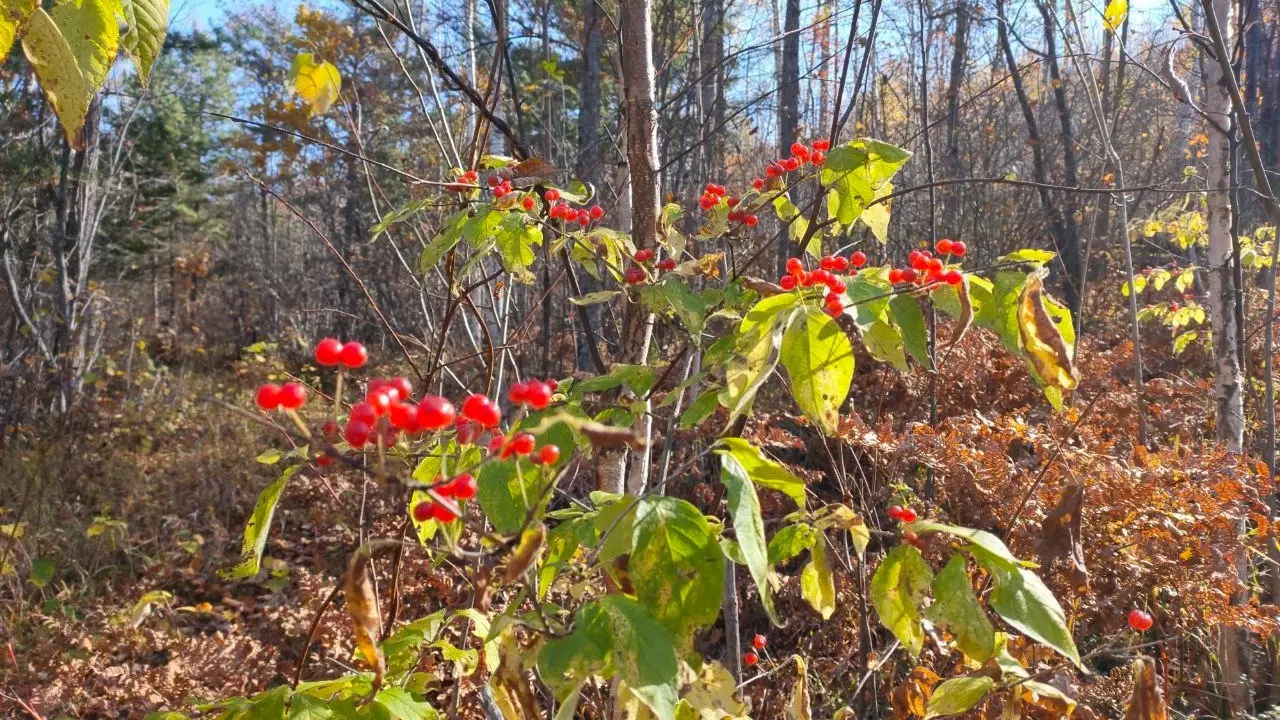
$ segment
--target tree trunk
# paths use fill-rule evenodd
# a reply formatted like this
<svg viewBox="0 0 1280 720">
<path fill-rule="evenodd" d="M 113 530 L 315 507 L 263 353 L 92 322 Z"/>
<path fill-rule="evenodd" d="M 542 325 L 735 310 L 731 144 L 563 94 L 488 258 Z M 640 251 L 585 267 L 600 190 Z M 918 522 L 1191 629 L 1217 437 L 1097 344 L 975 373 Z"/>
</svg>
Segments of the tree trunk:
<svg viewBox="0 0 1280 720">
<path fill-rule="evenodd" d="M 786 157 L 790 156 L 790 146 L 796 141 L 799 121 L 799 31 L 800 9 L 799 0 L 786 0 L 784 24 L 785 35 L 782 44 L 782 62 L 780 73 L 778 121 L 778 157 Z M 777 248 L 777 274 L 782 275 L 786 270 L 786 261 L 792 250 L 790 242 L 779 240 Z"/>
<path fill-rule="evenodd" d="M 620 4 L 621 53 L 629 178 L 632 239 L 637 249 L 655 247 L 661 200 L 655 96 L 655 70 L 653 59 L 652 0 L 629 0 Z M 617 492 L 624 488 L 632 494 L 642 493 L 647 483 L 649 452 L 647 447 L 636 457 L 630 474 L 625 473 L 627 451 L 606 454 L 601 457 L 601 485 L 606 491 Z M 628 303 L 620 349 L 622 362 L 640 364 L 646 363 L 653 329 L 653 315 L 636 303 Z M 651 421 L 646 402 L 644 414 L 637 420 L 635 429 L 647 440 L 651 437 Z"/>
<path fill-rule="evenodd" d="M 584 0 L 583 15 L 584 32 L 583 41 L 584 67 L 579 89 L 580 105 L 578 116 L 578 149 L 575 168 L 576 177 L 598 189 L 600 185 L 600 160 L 599 137 L 600 109 L 600 87 L 602 36 L 600 25 L 600 12 L 595 0 Z M 591 340 L 584 327 L 579 330 L 576 357 L 577 370 L 583 371 L 593 368 L 592 353 L 589 344 Z M 591 327 L 600 328 L 601 308 L 597 305 L 575 308 L 575 312 L 585 313 Z M 600 290 L 598 283 L 590 274 L 584 273 L 581 277 L 581 288 L 584 293 Z"/>
</svg>

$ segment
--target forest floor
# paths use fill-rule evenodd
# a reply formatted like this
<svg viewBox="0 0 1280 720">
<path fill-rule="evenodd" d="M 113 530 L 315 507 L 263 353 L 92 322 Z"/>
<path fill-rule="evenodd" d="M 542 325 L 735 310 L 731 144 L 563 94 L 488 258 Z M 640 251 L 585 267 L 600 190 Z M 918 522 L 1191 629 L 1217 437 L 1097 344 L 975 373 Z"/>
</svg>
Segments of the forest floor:
<svg viewBox="0 0 1280 720">
<path fill-rule="evenodd" d="M 216 573 L 237 560 L 241 533 L 256 494 L 278 472 L 253 460 L 268 442 L 258 427 L 200 400 L 229 386 L 253 387 L 244 377 L 167 377 L 145 401 L 125 401 L 110 394 L 67 426 L 20 431 L 0 461 L 0 471 L 17 480 L 0 520 L 11 523 L 33 493 L 25 534 L 12 553 L 16 571 L 3 578 L 7 646 L 0 678 L 0 712 L 21 716 L 23 703 L 44 717 L 139 717 L 158 710 L 189 710 L 192 703 L 252 693 L 292 680 L 317 611 L 334 588 L 351 552 L 366 537 L 395 537 L 401 530 L 395 494 L 340 473 L 294 476 L 275 515 L 263 570 L 256 579 L 228 583 Z M 1086 680 L 1063 670 L 1048 677 L 1102 718 L 1119 716 L 1129 687 L 1127 662 L 1107 660 L 1128 608 L 1161 605 L 1155 647 L 1177 704 L 1212 705 L 1208 692 L 1192 690 L 1205 669 L 1195 647 L 1226 617 L 1266 632 L 1275 623 L 1274 606 L 1229 607 L 1234 585 L 1210 546 L 1230 516 L 1252 513 L 1268 492 L 1251 460 L 1227 457 L 1202 439 L 1212 436 L 1205 379 L 1187 368 L 1202 363 L 1191 353 L 1148 369 L 1149 447 L 1138 448 L 1126 345 L 1081 346 L 1082 389 L 1065 413 L 1052 413 L 1019 366 L 994 351 L 994 338 L 971 336 L 948 359 L 947 381 L 939 384 L 940 424 L 927 427 L 927 376 L 879 371 L 864 357 L 842 443 L 833 456 L 814 447 L 820 440 L 791 415 L 757 414 L 746 432 L 811 482 L 811 491 L 872 513 L 871 524 L 891 529 L 883 509 L 898 498 L 912 498 L 923 514 L 1003 534 L 1019 557 L 1043 556 L 1041 520 L 1074 482 L 1088 485 L 1078 564 L 1050 557 L 1049 583 L 1073 617 L 1082 652 L 1093 652 L 1095 675 Z M 799 597 L 799 567 L 785 567 L 777 602 L 788 627 L 771 631 L 769 654 L 750 674 L 776 673 L 747 687 L 756 718 L 782 717 L 794 674 L 788 660 L 793 652 L 805 656 L 823 702 L 891 703 L 894 716 L 908 717 L 946 667 L 938 657 L 889 688 L 878 673 L 856 699 L 852 692 L 876 658 L 861 651 L 864 568 L 856 563 L 837 570 L 838 615 L 826 624 Z M 471 597 L 460 573 L 430 567 L 421 554 L 407 552 L 404 561 L 400 618 L 415 618 Z M 318 625 L 302 678 L 315 679 L 340 674 L 356 663 L 340 592 Z M 673 491 L 712 513 L 721 501 L 713 475 L 673 479 Z M 743 636 L 767 631 L 767 621 L 742 576 Z M 57 571 L 42 585 L 19 581 L 42 553 L 52 556 Z M 857 493 L 839 486 L 822 455 L 857 468 Z M 452 668 L 436 653 L 426 653 L 419 668 L 449 679 Z M 786 514 L 784 505 L 763 495 L 767 522 Z M 717 627 L 706 637 L 706 651 L 719 655 L 724 631 Z M 450 682 L 444 682 L 436 707 L 454 703 Z M 462 681 L 464 700 L 483 678 L 481 673 Z M 1021 496 L 1029 499 L 1023 518 L 1014 518 L 1012 507 Z M 1080 570 L 1086 571 L 1090 590 L 1076 593 Z M 933 499 L 923 498 L 930 468 L 935 483 Z M 451 640 L 460 647 L 469 642 L 455 626 Z M 377 568 L 385 596 L 389 567 Z"/>
</svg>

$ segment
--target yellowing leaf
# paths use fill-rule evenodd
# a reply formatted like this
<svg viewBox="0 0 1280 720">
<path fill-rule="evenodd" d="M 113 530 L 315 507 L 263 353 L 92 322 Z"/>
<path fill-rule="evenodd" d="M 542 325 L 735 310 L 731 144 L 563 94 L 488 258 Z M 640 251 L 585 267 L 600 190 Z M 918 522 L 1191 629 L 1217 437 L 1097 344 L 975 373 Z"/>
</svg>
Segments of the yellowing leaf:
<svg viewBox="0 0 1280 720">
<path fill-rule="evenodd" d="M 797 678 L 792 690 L 791 696 L 787 709 L 787 720 L 811 720 L 812 715 L 807 664 L 799 654 L 791 656 L 796 668 Z"/>
<path fill-rule="evenodd" d="M 90 94 L 71 47 L 52 17 L 42 9 L 37 9 L 26 23 L 22 41 L 23 51 L 39 82 L 42 90 L 57 116 L 72 147 L 78 149 L 82 147 L 81 133 L 88 110 Z"/>
<path fill-rule="evenodd" d="M 49 13 L 66 40 L 83 78 L 87 103 L 105 82 L 119 50 L 119 27 L 114 10 L 119 5 L 108 0 L 67 0 L 54 6 Z"/>
<path fill-rule="evenodd" d="M 1124 22 L 1128 13 L 1128 4 L 1127 0 L 1111 0 L 1106 7 L 1104 11 L 1104 23 L 1107 29 L 1112 32 L 1116 32 Z"/>
<path fill-rule="evenodd" d="M 1035 273 L 1029 276 L 1020 298 L 1017 315 L 1019 331 L 1028 360 L 1040 379 L 1045 385 L 1064 391 L 1076 389 L 1078 382 L 1078 374 L 1073 363 L 1073 349 L 1066 340 L 1063 332 L 1050 316 L 1046 308 L 1040 273 Z"/>
<path fill-rule="evenodd" d="M 290 78 L 294 91 L 310 105 L 314 115 L 324 113 L 338 98 L 341 87 L 341 77 L 337 68 L 326 61 L 317 61 L 311 53 L 301 53 L 293 61 Z"/>
<path fill-rule="evenodd" d="M 149 79 L 151 69 L 157 59 L 166 37 L 168 26 L 170 0 L 123 0 L 122 7 L 124 18 L 129 27 L 126 33 L 121 39 L 121 44 L 132 60 L 138 72 L 141 81 L 145 86 Z"/>
<path fill-rule="evenodd" d="M 802 595 L 816 611 L 820 613 L 824 620 L 830 619 L 835 610 L 835 590 L 832 572 L 826 558 L 826 539 L 820 535 L 811 549 L 812 560 L 802 571 L 801 580 Z"/>
<path fill-rule="evenodd" d="M 371 553 L 370 546 L 366 545 L 359 548 L 352 556 L 343 580 L 346 605 L 352 624 L 357 646 L 368 663 L 375 669 L 375 686 L 380 685 L 386 670 L 385 658 L 377 642 L 381 625 L 376 596 L 369 568 Z"/>
<path fill-rule="evenodd" d="M 14 43 L 19 29 L 35 10 L 37 5 L 36 0 L 0 0 L 0 63 L 6 58 Z"/>
</svg>

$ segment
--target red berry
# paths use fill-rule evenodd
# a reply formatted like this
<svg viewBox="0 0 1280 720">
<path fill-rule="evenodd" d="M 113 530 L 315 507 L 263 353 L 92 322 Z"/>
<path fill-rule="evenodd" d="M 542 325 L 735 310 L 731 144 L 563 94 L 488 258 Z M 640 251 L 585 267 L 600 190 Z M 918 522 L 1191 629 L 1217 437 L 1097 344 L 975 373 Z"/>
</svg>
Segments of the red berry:
<svg viewBox="0 0 1280 720">
<path fill-rule="evenodd" d="M 585 227 L 589 225 L 592 220 L 588 211 L 584 209 L 577 211 L 576 220 L 579 225 Z"/>
<path fill-rule="evenodd" d="M 903 282 L 911 283 L 917 279 L 918 275 L 917 271 L 913 268 L 906 268 L 901 271 L 901 277 Z"/>
<path fill-rule="evenodd" d="M 496 435 L 490 439 L 488 446 L 488 455 L 496 455 L 502 452 L 505 442 L 505 438 L 500 435 Z"/>
<path fill-rule="evenodd" d="M 484 428 L 489 428 L 498 425 L 501 420 L 501 411 L 495 402 L 486 396 L 478 394 L 472 394 L 467 397 L 462 406 L 462 415 Z"/>
<path fill-rule="evenodd" d="M 501 185 L 502 181 L 497 175 L 490 175 L 486 180 L 488 186 L 492 188 L 496 188 Z"/>
<path fill-rule="evenodd" d="M 333 366 L 338 364 L 341 360 L 343 344 L 335 338 L 324 338 L 316 345 L 314 356 L 317 363 L 323 366 Z"/>
<path fill-rule="evenodd" d="M 904 278 L 903 270 L 896 268 L 891 268 L 888 274 L 888 279 L 891 284 L 897 284 L 902 282 Z"/>
<path fill-rule="evenodd" d="M 949 239 L 944 238 L 938 241 L 935 247 L 939 255 L 950 255 L 953 249 L 953 242 Z"/>
<path fill-rule="evenodd" d="M 850 255 L 849 262 L 852 267 L 859 268 L 863 267 L 867 261 L 867 256 L 861 251 L 856 251 Z"/>
<path fill-rule="evenodd" d="M 543 382 L 535 380 L 531 380 L 527 385 L 525 396 L 525 400 L 529 406 L 536 410 L 540 410 L 546 408 L 549 403 L 553 393 L 550 386 Z"/>
<path fill-rule="evenodd" d="M 418 409 L 414 405 L 403 402 L 397 402 L 390 406 L 389 415 L 389 420 L 392 426 L 402 429 L 408 432 L 416 432 L 419 428 L 418 419 Z"/>
<path fill-rule="evenodd" d="M 752 640 L 752 647 L 758 650 L 763 650 L 767 644 L 767 638 L 761 634 L 755 634 Z"/>
<path fill-rule="evenodd" d="M 558 389 L 558 381 L 553 378 L 549 378 L 544 382 L 550 389 L 552 393 L 556 392 Z"/>
<path fill-rule="evenodd" d="M 928 269 L 934 272 L 938 272 L 943 269 L 944 265 L 941 259 L 937 258 L 930 258 L 928 261 Z"/>
<path fill-rule="evenodd" d="M 363 366 L 367 363 L 368 353 L 364 346 L 358 342 L 349 342 L 342 346 L 340 359 L 342 364 L 349 369 L 355 369 Z"/>
<path fill-rule="evenodd" d="M 791 144 L 789 149 L 792 155 L 798 157 L 803 157 L 809 155 L 809 149 L 804 145 L 798 142 Z"/>
<path fill-rule="evenodd" d="M 424 397 L 418 405 L 417 410 L 417 423 L 419 428 L 423 430 L 438 430 L 446 427 L 455 420 L 456 412 L 451 403 L 446 399 L 439 396 L 430 395 Z"/>
<path fill-rule="evenodd" d="M 536 441 L 533 435 L 529 433 L 521 432 L 512 437 L 507 447 L 511 452 L 517 455 L 522 456 L 530 454 L 534 449 Z"/>
<path fill-rule="evenodd" d="M 828 140 L 822 139 L 813 141 L 812 146 L 813 150 L 824 151 L 829 150 L 830 146 L 830 141 Z"/>
<path fill-rule="evenodd" d="M 770 178 L 778 177 L 781 173 L 781 169 L 775 165 L 771 165 L 766 168 L 766 176 Z"/>
<path fill-rule="evenodd" d="M 560 193 L 558 189 L 554 188 L 550 188 L 545 191 L 543 195 L 545 200 L 549 202 L 554 202 L 560 199 Z"/>
<path fill-rule="evenodd" d="M 753 227 L 757 225 L 758 219 L 755 214 L 750 214 L 746 216 L 745 221 L 746 224 Z"/>
<path fill-rule="evenodd" d="M 448 523 L 453 521 L 458 517 L 455 513 L 441 503 L 432 503 L 431 510 L 431 517 L 438 522 L 443 523 Z"/>
<path fill-rule="evenodd" d="M 599 220 L 603 216 L 604 212 L 603 208 L 598 205 L 593 205 L 589 210 L 590 217 L 594 220 Z"/>
<path fill-rule="evenodd" d="M 791 257 L 786 262 L 786 268 L 789 273 L 797 273 L 803 270 L 803 263 L 799 258 Z"/>
<path fill-rule="evenodd" d="M 277 409 L 280 404 L 280 387 L 272 383 L 260 385 L 256 393 L 256 402 L 259 408 L 265 411 L 271 411 Z"/>
<path fill-rule="evenodd" d="M 708 183 L 704 189 L 704 193 L 714 195 L 718 194 L 716 188 L 718 187 L 713 183 Z"/>
<path fill-rule="evenodd" d="M 412 394 L 413 389 L 412 384 L 406 377 L 401 376 L 393 378 L 387 382 L 385 387 L 395 389 L 398 393 L 398 400 L 407 400 Z"/>
<path fill-rule="evenodd" d="M 671 258 L 667 258 L 657 262 L 657 267 L 659 270 L 668 272 L 676 269 L 677 263 L 675 259 Z"/>
<path fill-rule="evenodd" d="M 888 514 L 891 519 L 899 520 L 902 516 L 903 512 L 903 508 L 897 505 L 893 505 L 888 510 Z"/>
<path fill-rule="evenodd" d="M 753 666 L 757 664 L 759 660 L 759 656 L 753 651 L 749 651 L 743 655 L 743 659 L 744 663 L 749 666 Z"/>
<path fill-rule="evenodd" d="M 354 421 L 360 421 L 371 426 L 375 423 L 379 414 L 372 404 L 365 402 L 361 402 L 352 407 L 349 414 L 349 420 Z"/>
<path fill-rule="evenodd" d="M 474 442 L 479 436 L 482 430 L 480 426 L 463 418 L 458 418 L 458 422 L 455 425 L 457 429 L 455 438 L 457 443 L 461 445 L 468 445 Z"/>
<path fill-rule="evenodd" d="M 362 447 L 367 443 L 372 432 L 371 426 L 367 423 L 361 420 L 354 419 L 349 421 L 343 433 L 343 437 L 349 445 L 356 449 Z"/>
<path fill-rule="evenodd" d="M 904 507 L 901 512 L 900 521 L 907 523 L 911 523 L 916 521 L 918 517 L 916 511 L 909 507 Z"/>
<path fill-rule="evenodd" d="M 529 211 L 534 209 L 536 203 L 535 199 L 531 196 L 526 196 L 521 200 L 521 204 L 524 210 Z"/>
<path fill-rule="evenodd" d="M 955 269 L 952 269 L 945 272 L 942 276 L 942 280 L 948 284 L 957 286 L 963 284 L 963 276 L 961 272 Z"/>
<path fill-rule="evenodd" d="M 830 256 L 823 256 L 819 262 L 820 268 L 826 271 L 834 270 L 834 258 Z"/>
<path fill-rule="evenodd" d="M 1151 615 L 1140 610 L 1134 609 L 1128 615 L 1128 623 L 1130 627 L 1139 632 L 1144 632 L 1152 627 L 1153 623 L 1153 619 Z"/>
<path fill-rule="evenodd" d="M 796 278 L 791 275 L 785 275 L 779 279 L 779 286 L 785 291 L 790 291 L 794 290 L 797 284 Z"/>
<path fill-rule="evenodd" d="M 818 166 L 822 166 L 825 162 L 825 153 L 815 150 L 810 157 L 810 161 L 813 165 Z"/>
<path fill-rule="evenodd" d="M 842 295 L 846 292 L 847 288 L 846 284 L 837 279 L 827 285 L 829 291 L 837 294 Z"/>
<path fill-rule="evenodd" d="M 752 180 L 752 187 L 757 191 L 762 191 L 765 186 L 765 180 L 761 178 L 756 178 Z"/>
<path fill-rule="evenodd" d="M 391 405 L 394 401 L 392 398 L 392 393 L 384 389 L 376 389 L 366 394 L 366 402 L 374 411 L 377 416 L 385 415 L 389 410 Z"/>
<path fill-rule="evenodd" d="M 838 256 L 833 259 L 833 269 L 839 272 L 846 271 L 849 267 L 849 259 L 842 256 Z"/>
<path fill-rule="evenodd" d="M 432 501 L 425 501 L 419 503 L 414 506 L 412 511 L 414 520 L 420 523 L 425 522 L 433 517 L 435 503 Z"/>
<path fill-rule="evenodd" d="M 523 382 L 512 383 L 508 391 L 508 398 L 511 403 L 515 405 L 524 405 L 525 401 L 528 384 Z"/>
<path fill-rule="evenodd" d="M 319 468 L 326 468 L 332 466 L 336 460 L 333 457 L 325 453 L 322 453 L 316 457 L 316 463 Z"/>
<path fill-rule="evenodd" d="M 629 266 L 624 273 L 624 279 L 629 284 L 638 284 L 644 282 L 646 278 L 646 274 L 642 268 L 635 266 Z"/>
<path fill-rule="evenodd" d="M 495 198 L 502 198 L 507 194 L 507 190 L 505 185 L 500 185 L 492 189 Z"/>
<path fill-rule="evenodd" d="M 787 172 L 792 172 L 799 169 L 800 163 L 797 158 L 787 158 L 781 161 L 781 163 Z"/>
<path fill-rule="evenodd" d="M 560 456 L 560 448 L 556 445 L 552 444 L 548 444 L 539 449 L 537 457 L 540 463 L 549 465 L 557 462 Z"/>
<path fill-rule="evenodd" d="M 474 498 L 477 492 L 477 484 L 475 479 L 470 473 L 464 473 L 455 477 L 448 483 L 437 489 L 441 494 L 463 500 Z"/>
<path fill-rule="evenodd" d="M 340 432 L 340 428 L 335 420 L 330 419 L 324 422 L 321 429 L 321 434 L 325 437 L 331 439 L 337 437 Z"/>
<path fill-rule="evenodd" d="M 652 249 L 645 248 L 636 251 L 635 255 L 634 255 L 636 262 L 643 263 L 652 260 L 655 254 Z"/>
<path fill-rule="evenodd" d="M 962 241 L 956 241 L 952 243 L 951 254 L 957 257 L 963 257 L 966 253 L 967 249 L 966 244 Z"/>
<path fill-rule="evenodd" d="M 811 276 L 814 284 L 821 284 L 825 285 L 833 279 L 833 277 L 829 270 L 825 269 L 819 269 L 812 272 Z"/>
<path fill-rule="evenodd" d="M 905 531 L 903 534 L 903 539 L 908 543 L 914 545 L 920 540 L 918 534 L 912 531 Z"/>
<path fill-rule="evenodd" d="M 303 386 L 297 383 L 290 382 L 285 384 L 279 389 L 278 400 L 280 407 L 285 409 L 294 410 L 298 409 L 306 402 L 307 396 L 307 391 Z"/>
</svg>

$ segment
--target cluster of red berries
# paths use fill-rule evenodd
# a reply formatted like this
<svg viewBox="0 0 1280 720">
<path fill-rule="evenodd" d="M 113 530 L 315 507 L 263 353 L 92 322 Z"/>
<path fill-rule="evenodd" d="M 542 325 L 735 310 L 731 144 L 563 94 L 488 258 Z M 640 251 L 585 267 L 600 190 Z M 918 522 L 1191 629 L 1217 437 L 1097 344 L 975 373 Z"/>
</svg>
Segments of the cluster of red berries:
<svg viewBox="0 0 1280 720">
<path fill-rule="evenodd" d="M 1128 615 L 1128 623 L 1130 627 L 1139 632 L 1144 632 L 1150 629 L 1153 625 L 1153 619 L 1151 615 L 1143 611 L 1134 608 Z"/>
<path fill-rule="evenodd" d="M 636 251 L 632 257 L 636 264 L 628 266 L 623 273 L 625 282 L 632 285 L 640 284 L 648 280 L 648 275 L 643 266 L 653 262 L 656 257 L 656 253 L 653 249 L 643 248 Z M 669 272 L 675 270 L 678 262 L 673 258 L 664 258 L 656 263 L 655 268 L 661 272 Z"/>
<path fill-rule="evenodd" d="M 475 479 L 470 473 L 462 473 L 446 482 L 438 475 L 436 479 L 435 492 L 442 496 L 456 500 L 468 500 L 474 498 L 477 492 L 477 484 Z M 424 522 L 430 519 L 443 523 L 451 522 L 457 518 L 457 514 L 449 507 L 442 503 L 429 500 L 415 504 L 412 510 L 413 517 L 418 522 Z"/>
<path fill-rule="evenodd" d="M 889 508 L 888 513 L 889 517 L 900 522 L 906 523 L 910 523 L 914 522 L 918 519 L 918 515 L 916 511 L 910 507 L 905 507 L 894 505 Z"/>
<path fill-rule="evenodd" d="M 368 353 L 365 347 L 359 342 L 350 342 L 344 343 L 334 338 L 328 337 L 321 340 L 317 345 L 314 352 L 314 358 L 319 365 L 329 367 L 340 365 L 348 369 L 356 369 L 365 365 L 368 358 Z"/>
<path fill-rule="evenodd" d="M 453 192 L 466 192 L 476 185 L 479 179 L 478 172 L 474 170 L 468 170 L 457 177 L 455 182 L 446 186 L 446 189 Z"/>
<path fill-rule="evenodd" d="M 560 191 L 554 188 L 550 188 L 544 192 L 544 197 L 550 205 L 549 216 L 553 219 L 558 219 L 567 222 L 575 222 L 584 228 L 603 217 L 604 211 L 600 205 L 593 205 L 589 208 L 574 209 L 567 201 L 560 201 Z M 526 208 L 531 210 L 532 202 Z M 527 198 L 531 202 L 532 198 Z"/>
<path fill-rule="evenodd" d="M 495 199 L 499 199 L 513 192 L 512 184 L 509 178 L 504 178 L 498 175 L 491 175 L 486 179 L 487 184 L 492 190 Z"/>
<path fill-rule="evenodd" d="M 441 396 L 427 395 L 417 404 L 411 403 L 412 386 L 408 378 L 399 377 L 390 379 L 376 379 L 369 382 L 364 400 L 350 408 L 346 424 L 340 434 L 354 448 L 361 448 L 379 433 L 385 445 L 394 445 L 400 431 L 412 435 L 444 429 L 454 422 L 456 412 L 452 404 Z"/>
<path fill-rule="evenodd" d="M 537 411 L 547 407 L 554 393 L 558 388 L 558 384 L 553 378 L 545 381 L 533 379 L 523 382 L 518 382 L 509 387 L 508 398 L 513 404 L 519 406 L 526 406 Z"/>
<path fill-rule="evenodd" d="M 278 409 L 287 410 L 298 410 L 307 400 L 307 391 L 301 384 L 289 382 L 281 386 L 273 383 L 267 383 L 260 386 L 256 393 L 256 403 L 260 409 L 270 412 Z"/>
<path fill-rule="evenodd" d="M 790 148 L 790 156 L 776 161 L 766 167 L 765 174 L 767 178 L 777 178 L 798 170 L 805 164 L 811 164 L 820 168 L 825 162 L 825 152 L 831 147 L 828 140 L 815 140 L 810 147 L 798 142 L 792 144 Z M 762 178 L 757 178 L 752 181 L 752 185 L 755 190 L 760 191 L 766 187 L 766 180 Z"/>
<path fill-rule="evenodd" d="M 914 250 L 909 253 L 907 260 L 908 266 L 904 268 L 892 268 L 889 272 L 889 281 L 894 284 L 905 283 L 931 284 L 941 282 L 956 286 L 963 282 L 963 274 L 956 268 L 946 269 L 943 257 L 963 258 L 967 251 L 965 242 L 942 239 L 935 246 L 938 256 L 928 250 Z"/>
<path fill-rule="evenodd" d="M 743 657 L 743 663 L 749 666 L 753 666 L 758 663 L 760 658 L 756 651 L 763 650 L 767 644 L 767 638 L 763 635 L 757 634 L 753 638 L 751 644 L 753 649 L 745 653 Z"/>
<path fill-rule="evenodd" d="M 558 461 L 561 453 L 560 448 L 554 444 L 547 444 L 540 448 L 536 448 L 536 439 L 530 432 L 518 432 L 507 438 L 497 434 L 489 441 L 489 454 L 498 456 L 502 459 L 507 459 L 513 456 L 520 457 L 528 457 L 532 463 L 540 465 L 553 465 Z"/>
<path fill-rule="evenodd" d="M 844 312 L 844 295 L 847 285 L 833 273 L 866 264 L 866 257 L 858 251 L 852 259 L 826 257 L 822 258 L 819 270 L 805 271 L 802 259 L 793 257 L 788 259 L 786 264 L 787 274 L 781 277 L 778 284 L 785 291 L 794 291 L 797 287 L 806 288 L 818 285 L 825 286 L 827 291 L 824 298 L 825 311 L 832 317 L 837 317 Z"/>
</svg>

